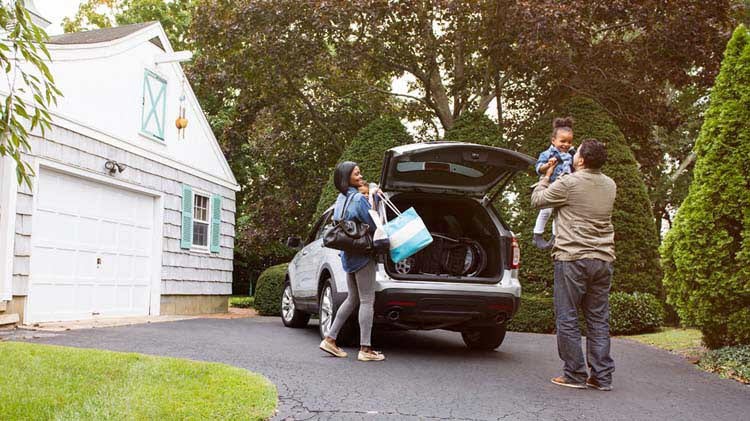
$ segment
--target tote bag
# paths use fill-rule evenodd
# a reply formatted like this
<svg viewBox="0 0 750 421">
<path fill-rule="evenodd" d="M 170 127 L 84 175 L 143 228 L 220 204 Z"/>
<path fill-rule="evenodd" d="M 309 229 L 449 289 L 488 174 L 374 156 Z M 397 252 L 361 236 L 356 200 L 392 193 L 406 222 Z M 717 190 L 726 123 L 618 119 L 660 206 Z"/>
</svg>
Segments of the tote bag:
<svg viewBox="0 0 750 421">
<path fill-rule="evenodd" d="M 397 214 L 397 217 L 384 224 L 384 229 L 388 237 L 390 244 L 390 256 L 393 262 L 397 263 L 417 253 L 433 242 L 433 238 L 427 229 L 424 223 L 417 213 L 412 207 L 402 213 L 385 197 L 381 196 L 386 204 Z"/>
</svg>

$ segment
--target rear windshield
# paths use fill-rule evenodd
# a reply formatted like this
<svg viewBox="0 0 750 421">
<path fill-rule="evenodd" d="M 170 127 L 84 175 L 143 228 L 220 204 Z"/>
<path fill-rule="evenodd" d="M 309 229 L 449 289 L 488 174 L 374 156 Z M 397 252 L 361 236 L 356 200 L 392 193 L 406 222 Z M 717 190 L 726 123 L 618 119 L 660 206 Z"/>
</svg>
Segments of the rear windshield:
<svg viewBox="0 0 750 421">
<path fill-rule="evenodd" d="M 427 185 L 435 185 L 472 186 L 493 183 L 504 169 L 495 166 L 481 163 L 470 163 L 460 164 L 430 161 L 410 161 L 408 162 L 398 162 L 396 166 L 396 171 L 400 174 L 398 178 L 406 182 Z"/>
</svg>

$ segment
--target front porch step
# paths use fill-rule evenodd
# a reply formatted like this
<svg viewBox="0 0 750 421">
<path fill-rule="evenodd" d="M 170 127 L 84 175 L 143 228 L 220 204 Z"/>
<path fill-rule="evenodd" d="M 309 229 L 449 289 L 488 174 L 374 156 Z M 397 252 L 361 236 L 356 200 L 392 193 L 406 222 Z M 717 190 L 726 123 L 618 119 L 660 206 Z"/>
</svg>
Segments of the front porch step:
<svg viewBox="0 0 750 421">
<path fill-rule="evenodd" d="M 8 327 L 8 325 L 14 325 L 18 323 L 19 323 L 20 319 L 19 315 L 15 313 L 11 313 L 9 314 L 0 314 L 0 327 Z"/>
</svg>

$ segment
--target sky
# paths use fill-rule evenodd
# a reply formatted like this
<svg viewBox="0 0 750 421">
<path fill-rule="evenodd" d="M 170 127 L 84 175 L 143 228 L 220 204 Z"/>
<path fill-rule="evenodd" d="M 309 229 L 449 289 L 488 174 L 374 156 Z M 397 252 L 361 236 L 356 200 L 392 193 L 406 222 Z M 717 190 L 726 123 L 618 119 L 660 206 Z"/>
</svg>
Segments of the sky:
<svg viewBox="0 0 750 421">
<path fill-rule="evenodd" d="M 79 4 L 83 2 L 83 0 L 34 0 L 34 3 L 38 11 L 43 17 L 52 22 L 50 26 L 46 28 L 49 35 L 55 35 L 63 33 L 62 26 L 62 19 L 65 17 L 73 17 L 77 11 Z"/>
</svg>

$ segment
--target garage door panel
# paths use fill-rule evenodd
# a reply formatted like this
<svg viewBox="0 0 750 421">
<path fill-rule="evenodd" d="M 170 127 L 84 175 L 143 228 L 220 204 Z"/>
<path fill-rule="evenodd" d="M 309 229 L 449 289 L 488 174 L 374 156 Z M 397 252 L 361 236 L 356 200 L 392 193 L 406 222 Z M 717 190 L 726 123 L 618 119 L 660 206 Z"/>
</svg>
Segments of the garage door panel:
<svg viewBox="0 0 750 421">
<path fill-rule="evenodd" d="M 110 316 L 148 314 L 151 290 L 151 259 L 154 224 L 154 201 L 153 197 L 44 169 L 40 172 L 32 232 L 32 253 L 27 318 L 30 322 L 89 318 L 97 314 Z"/>
</svg>

